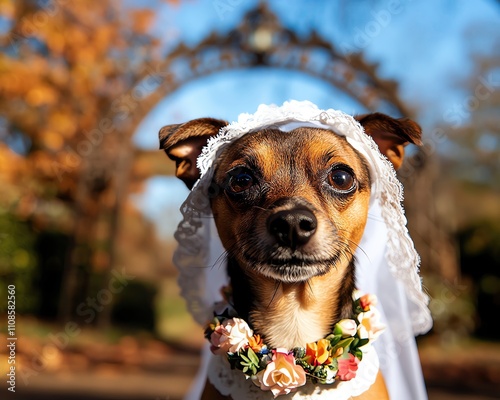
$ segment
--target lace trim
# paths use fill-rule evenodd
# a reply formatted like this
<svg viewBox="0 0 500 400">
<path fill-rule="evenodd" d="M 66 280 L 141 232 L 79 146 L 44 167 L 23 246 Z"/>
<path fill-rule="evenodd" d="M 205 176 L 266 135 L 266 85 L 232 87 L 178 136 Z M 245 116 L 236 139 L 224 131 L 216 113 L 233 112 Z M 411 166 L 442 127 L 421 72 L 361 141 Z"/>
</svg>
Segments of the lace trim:
<svg viewBox="0 0 500 400">
<path fill-rule="evenodd" d="M 386 258 L 393 276 L 404 284 L 408 297 L 415 305 L 410 314 L 414 334 L 426 333 L 432 327 L 432 319 L 427 306 L 429 299 L 423 291 L 419 271 L 420 260 L 406 227 L 406 220 L 401 203 L 403 198 L 403 189 L 390 162 L 380 153 L 376 144 L 364 131 L 362 127 L 353 117 L 336 110 L 321 110 L 309 102 L 289 101 L 279 107 L 275 105 L 261 105 L 255 114 L 241 114 L 237 121 L 221 129 L 218 135 L 210 139 L 198 159 L 198 166 L 202 175 L 181 207 L 183 219 L 174 235 L 179 244 L 173 259 L 180 272 L 179 282 L 182 294 L 187 302 L 188 308 L 197 322 L 204 324 L 211 316 L 211 306 L 216 299 L 207 297 L 206 270 L 214 267 L 214 262 L 224 261 L 210 258 L 210 244 L 219 239 L 210 235 L 210 224 L 206 222 L 212 219 L 210 210 L 209 193 L 218 188 L 210 187 L 214 166 L 219 154 L 231 142 L 249 132 L 266 127 L 277 127 L 283 130 L 310 124 L 332 130 L 346 137 L 350 144 L 365 157 L 370 167 L 373 181 L 372 188 L 371 205 L 377 198 L 382 208 L 382 216 L 388 228 L 388 242 Z"/>
</svg>

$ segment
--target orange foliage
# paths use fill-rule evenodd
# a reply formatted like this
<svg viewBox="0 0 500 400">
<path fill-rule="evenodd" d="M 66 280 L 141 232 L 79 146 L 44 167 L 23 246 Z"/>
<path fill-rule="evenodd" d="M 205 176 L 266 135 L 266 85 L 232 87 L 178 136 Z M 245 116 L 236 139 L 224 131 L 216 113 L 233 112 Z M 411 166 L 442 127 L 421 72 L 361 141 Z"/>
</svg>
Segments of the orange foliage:
<svg viewBox="0 0 500 400">
<path fill-rule="evenodd" d="M 48 200 L 63 197 L 71 209 L 76 198 L 76 188 L 79 180 L 104 174 L 109 188 L 112 183 L 121 144 L 132 150 L 131 137 L 137 122 L 133 117 L 133 109 L 122 119 L 112 106 L 135 87 L 144 75 L 146 59 L 150 64 L 154 58 L 156 39 L 147 34 L 155 16 L 150 9 L 123 9 L 122 4 L 115 0 L 92 2 L 85 0 L 42 2 L 0 0 L 0 14 L 10 22 L 10 31 L 0 37 L 0 45 L 4 50 L 0 55 L 0 116 L 5 122 L 5 132 L 13 138 L 21 138 L 26 145 L 26 154 L 5 163 L 9 177 L 13 174 L 13 166 L 7 164 L 30 166 L 17 170 L 18 182 L 32 180 L 52 188 L 35 194 Z M 2 146 L 0 156 L 4 162 L 9 150 Z M 0 186 L 7 176 L 7 172 L 0 174 Z"/>
</svg>

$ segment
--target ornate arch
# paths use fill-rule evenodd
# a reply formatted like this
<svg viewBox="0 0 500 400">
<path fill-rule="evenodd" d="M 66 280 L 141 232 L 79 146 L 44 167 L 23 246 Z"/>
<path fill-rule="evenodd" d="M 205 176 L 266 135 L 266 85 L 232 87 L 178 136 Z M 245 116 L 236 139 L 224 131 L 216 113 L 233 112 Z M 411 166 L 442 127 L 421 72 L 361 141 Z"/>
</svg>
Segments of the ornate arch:
<svg viewBox="0 0 500 400">
<path fill-rule="evenodd" d="M 306 37 L 299 37 L 296 33 L 282 25 L 277 17 L 263 2 L 255 8 L 246 13 L 241 23 L 235 28 L 224 34 L 213 32 L 195 47 L 188 47 L 182 42 L 166 56 L 165 60 L 147 71 L 141 84 L 151 93 L 141 102 L 137 115 L 137 123 L 161 100 L 185 84 L 196 79 L 226 70 L 266 67 L 299 71 L 319 79 L 343 92 L 370 111 L 384 110 L 395 115 L 408 115 L 409 111 L 400 100 L 397 91 L 398 87 L 395 81 L 380 78 L 377 73 L 377 65 L 368 63 L 360 52 L 346 54 L 341 52 L 331 43 L 320 36 L 315 30 Z"/>
</svg>

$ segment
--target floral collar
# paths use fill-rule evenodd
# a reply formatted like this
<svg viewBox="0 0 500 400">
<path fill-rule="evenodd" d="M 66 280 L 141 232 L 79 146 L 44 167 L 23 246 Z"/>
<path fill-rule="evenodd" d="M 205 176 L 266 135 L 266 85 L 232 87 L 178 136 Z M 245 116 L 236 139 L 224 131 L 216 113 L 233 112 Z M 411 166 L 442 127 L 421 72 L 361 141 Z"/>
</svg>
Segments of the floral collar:
<svg viewBox="0 0 500 400">
<path fill-rule="evenodd" d="M 378 338 L 385 328 L 379 321 L 379 313 L 375 306 L 377 302 L 376 296 L 369 294 L 362 295 L 357 289 L 353 294 L 352 314 L 351 319 L 343 319 L 335 324 L 331 333 L 324 338 L 312 343 L 307 343 L 305 347 L 297 347 L 293 349 L 275 348 L 270 350 L 259 334 L 255 334 L 246 321 L 238 317 L 231 303 L 230 287 L 222 289 L 226 301 L 216 304 L 213 320 L 206 326 L 205 335 L 211 345 L 211 351 L 217 355 L 226 355 L 232 369 L 239 370 L 256 385 L 264 391 L 271 391 L 275 397 L 287 394 L 306 384 L 307 379 L 314 383 L 332 384 L 338 380 L 349 381 L 355 377 L 364 352 L 368 349 L 371 343 Z"/>
</svg>

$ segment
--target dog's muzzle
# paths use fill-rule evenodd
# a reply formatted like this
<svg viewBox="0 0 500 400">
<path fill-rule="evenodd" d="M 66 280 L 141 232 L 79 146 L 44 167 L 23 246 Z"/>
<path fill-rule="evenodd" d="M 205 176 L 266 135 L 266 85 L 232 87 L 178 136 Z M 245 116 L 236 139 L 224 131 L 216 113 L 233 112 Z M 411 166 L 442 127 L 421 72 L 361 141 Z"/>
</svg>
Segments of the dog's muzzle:
<svg viewBox="0 0 500 400">
<path fill-rule="evenodd" d="M 268 231 L 276 240 L 279 245 L 295 250 L 296 249 L 307 244 L 316 231 L 317 225 L 317 220 L 315 216 L 310 210 L 303 208 L 295 208 L 290 210 L 282 210 L 275 213 L 268 217 L 267 224 Z"/>
</svg>

